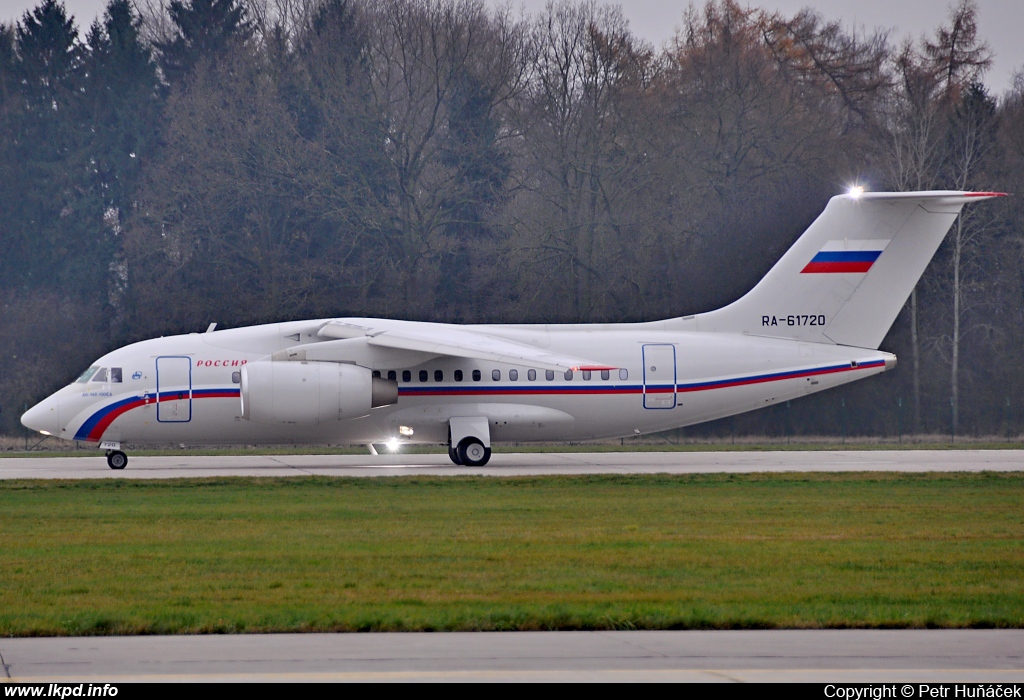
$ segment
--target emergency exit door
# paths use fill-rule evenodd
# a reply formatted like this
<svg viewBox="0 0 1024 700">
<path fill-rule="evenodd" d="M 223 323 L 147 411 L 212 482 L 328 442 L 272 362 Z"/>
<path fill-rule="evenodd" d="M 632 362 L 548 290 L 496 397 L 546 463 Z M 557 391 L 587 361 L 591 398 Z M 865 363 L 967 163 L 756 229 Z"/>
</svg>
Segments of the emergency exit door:
<svg viewBox="0 0 1024 700">
<path fill-rule="evenodd" d="M 186 356 L 165 356 L 156 358 L 157 422 L 187 422 L 191 421 L 192 403 L 191 358 Z"/>
<path fill-rule="evenodd" d="M 643 384 L 643 395 L 644 407 L 648 409 L 670 409 L 676 406 L 676 359 L 675 346 L 670 344 L 649 344 L 642 347 L 644 363 Z"/>
</svg>

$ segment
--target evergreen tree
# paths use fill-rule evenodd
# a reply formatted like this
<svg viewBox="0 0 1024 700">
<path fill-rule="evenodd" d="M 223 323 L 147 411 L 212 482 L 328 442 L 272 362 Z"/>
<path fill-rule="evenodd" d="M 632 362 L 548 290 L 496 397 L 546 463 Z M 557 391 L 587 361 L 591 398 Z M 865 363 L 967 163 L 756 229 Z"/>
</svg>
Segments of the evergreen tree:
<svg viewBox="0 0 1024 700">
<path fill-rule="evenodd" d="M 47 110 L 54 101 L 64 101 L 72 87 L 71 82 L 75 72 L 79 65 L 81 52 L 77 42 L 77 29 L 72 18 L 67 17 L 64 6 L 56 0 L 44 0 L 40 6 L 24 15 L 16 30 L 20 73 L 25 91 L 24 96 Z"/>
<path fill-rule="evenodd" d="M 15 98 L 18 82 L 16 75 L 17 66 L 15 48 L 16 37 L 15 26 L 0 23 L 0 183 L 10 182 L 13 178 L 7 171 L 13 168 L 15 163 L 12 150 L 14 143 L 12 130 L 14 126 L 12 115 L 15 108 Z M 9 202 L 6 197 L 0 197 L 0 221 L 10 221 Z M 0 222 L 0 232 L 4 230 Z"/>
<path fill-rule="evenodd" d="M 0 347 L 12 349 L 0 373 L 0 384 L 7 406 L 19 407 L 71 380 L 92 357 L 103 351 L 106 337 L 103 308 L 107 298 L 107 277 L 113 241 L 102 226 L 103 205 L 90 186 L 95 168 L 90 152 L 91 126 L 86 114 L 85 49 L 79 42 L 74 22 L 56 0 L 45 0 L 12 28 L 0 30 L 0 173 L 0 292 L 4 303 L 0 315 Z M 17 410 L 0 416 L 7 431 L 17 426 Z M 63 328 L 67 340 L 53 336 L 52 328 Z"/>
<path fill-rule="evenodd" d="M 16 36 L 14 27 L 0 22 L 0 111 L 7 104 L 15 84 L 14 74 L 15 70 L 15 44 Z"/>
<path fill-rule="evenodd" d="M 177 30 L 177 35 L 170 41 L 157 43 L 157 47 L 161 53 L 161 65 L 165 78 L 172 83 L 178 82 L 193 71 L 200 61 L 215 63 L 235 45 L 245 43 L 253 32 L 246 15 L 245 7 L 237 0 L 171 0 L 168 12 Z"/>
<path fill-rule="evenodd" d="M 446 233 L 451 238 L 451 248 L 441 256 L 437 294 L 439 302 L 447 308 L 460 310 L 473 295 L 474 251 L 485 249 L 487 241 L 494 233 L 487 220 L 489 211 L 507 198 L 506 186 L 511 172 L 508 153 L 498 144 L 500 121 L 494 111 L 494 88 L 490 89 L 477 77 L 465 73 L 453 94 L 449 108 L 447 142 L 441 150 L 440 159 L 453 173 L 453 177 L 460 186 L 453 189 L 447 205 L 451 213 Z"/>
<path fill-rule="evenodd" d="M 93 297 L 99 287 L 94 252 L 98 239 L 88 222 L 100 220 L 84 186 L 89 163 L 84 150 L 85 133 L 80 119 L 82 51 L 74 23 L 57 0 L 45 0 L 35 9 L 26 13 L 15 29 L 15 98 L 5 116 L 3 144 L 6 165 L 0 174 L 0 188 L 5 192 L 5 255 L 0 256 L 0 275 L 7 285 L 55 288 L 66 294 Z"/>
<path fill-rule="evenodd" d="M 90 149 L 95 167 L 95 184 L 103 200 L 108 221 L 114 216 L 114 226 L 123 215 L 139 177 L 140 165 L 152 152 L 157 138 L 159 121 L 158 78 L 150 50 L 140 38 L 141 19 L 135 14 L 129 0 L 111 0 L 105 11 L 102 24 L 98 21 L 93 24 L 87 38 L 88 53 L 85 59 L 85 83 L 88 106 L 87 118 L 92 127 L 93 137 Z"/>
</svg>

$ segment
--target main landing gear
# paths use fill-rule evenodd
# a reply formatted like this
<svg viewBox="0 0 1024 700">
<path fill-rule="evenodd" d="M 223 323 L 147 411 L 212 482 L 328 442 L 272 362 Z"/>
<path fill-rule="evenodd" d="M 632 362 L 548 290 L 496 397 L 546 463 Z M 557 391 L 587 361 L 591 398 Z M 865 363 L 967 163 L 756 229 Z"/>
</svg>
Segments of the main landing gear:
<svg viewBox="0 0 1024 700">
<path fill-rule="evenodd" d="M 106 457 L 108 465 L 111 469 L 118 470 L 123 470 L 126 466 L 128 462 L 128 457 L 123 451 L 117 450 L 108 450 L 106 453 Z"/>
<path fill-rule="evenodd" d="M 484 446 L 480 440 L 474 437 L 466 437 L 454 449 L 450 444 L 448 450 L 450 459 L 457 465 L 476 467 L 485 465 L 489 461 L 491 454 L 491 449 Z"/>
<path fill-rule="evenodd" d="M 448 453 L 449 457 L 454 464 L 461 466 L 462 464 L 461 458 L 459 457 L 458 450 L 457 446 L 453 447 L 450 443 L 448 446 Z"/>
<path fill-rule="evenodd" d="M 483 416 L 469 417 L 451 417 L 449 421 L 448 444 L 449 458 L 457 465 L 474 467 L 483 466 L 489 461 L 491 455 L 488 417 Z"/>
</svg>

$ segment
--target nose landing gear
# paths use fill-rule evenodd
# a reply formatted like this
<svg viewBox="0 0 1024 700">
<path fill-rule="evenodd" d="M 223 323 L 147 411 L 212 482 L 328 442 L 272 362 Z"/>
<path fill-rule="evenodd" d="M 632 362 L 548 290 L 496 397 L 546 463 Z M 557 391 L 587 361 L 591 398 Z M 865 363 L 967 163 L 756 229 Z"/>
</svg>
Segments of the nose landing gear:
<svg viewBox="0 0 1024 700">
<path fill-rule="evenodd" d="M 119 450 L 108 450 L 106 453 L 106 457 L 108 465 L 111 469 L 118 470 L 122 470 L 126 467 L 128 460 L 127 454 Z"/>
</svg>

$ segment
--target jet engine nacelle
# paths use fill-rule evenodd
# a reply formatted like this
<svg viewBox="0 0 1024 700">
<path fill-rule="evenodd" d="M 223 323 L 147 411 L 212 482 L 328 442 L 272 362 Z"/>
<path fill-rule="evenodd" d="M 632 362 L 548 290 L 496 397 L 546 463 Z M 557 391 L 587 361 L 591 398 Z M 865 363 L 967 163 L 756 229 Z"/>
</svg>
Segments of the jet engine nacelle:
<svg viewBox="0 0 1024 700">
<path fill-rule="evenodd" d="M 258 423 L 281 423 L 314 424 L 359 418 L 368 415 L 372 408 L 397 403 L 397 382 L 372 376 L 371 369 L 351 364 L 328 362 L 260 361 L 246 364 L 241 371 L 241 389 L 242 415 L 245 419 Z"/>
</svg>

